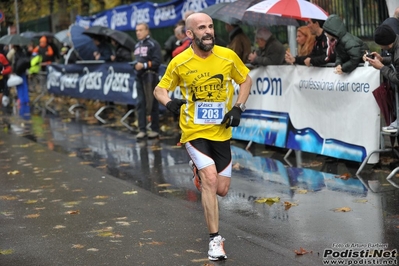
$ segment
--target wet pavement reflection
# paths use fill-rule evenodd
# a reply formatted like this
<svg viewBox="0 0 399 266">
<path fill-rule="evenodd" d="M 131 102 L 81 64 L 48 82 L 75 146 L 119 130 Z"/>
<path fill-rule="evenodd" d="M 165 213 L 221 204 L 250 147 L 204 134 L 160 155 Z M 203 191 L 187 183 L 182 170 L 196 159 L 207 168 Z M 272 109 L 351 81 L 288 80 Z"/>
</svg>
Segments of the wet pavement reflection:
<svg viewBox="0 0 399 266">
<path fill-rule="evenodd" d="M 233 141 L 232 151 L 233 157 L 233 175 L 230 193 L 225 197 L 220 199 L 221 219 L 245 233 L 246 237 L 257 243 L 265 241 L 278 243 L 282 246 L 299 249 L 300 245 L 305 249 L 314 251 L 313 256 L 320 256 L 324 249 L 331 248 L 334 243 L 382 243 L 387 244 L 387 249 L 399 248 L 399 220 L 398 189 L 385 180 L 395 159 L 389 154 L 382 157 L 379 164 L 367 166 L 360 177 L 355 175 L 360 163 L 299 152 L 287 154 L 287 150 L 255 144 L 246 149 L 248 142 Z M 83 164 L 88 164 L 115 177 L 140 186 L 160 196 L 192 202 L 195 208 L 201 208 L 200 197 L 191 180 L 192 173 L 188 165 L 188 156 L 184 148 L 177 145 L 178 136 L 172 134 L 157 140 L 136 141 L 135 135 L 121 127 L 111 127 L 68 118 L 32 115 L 29 123 L 12 125 L 13 131 L 44 145 L 53 150 L 64 153 L 71 157 L 80 157 Z"/>
</svg>

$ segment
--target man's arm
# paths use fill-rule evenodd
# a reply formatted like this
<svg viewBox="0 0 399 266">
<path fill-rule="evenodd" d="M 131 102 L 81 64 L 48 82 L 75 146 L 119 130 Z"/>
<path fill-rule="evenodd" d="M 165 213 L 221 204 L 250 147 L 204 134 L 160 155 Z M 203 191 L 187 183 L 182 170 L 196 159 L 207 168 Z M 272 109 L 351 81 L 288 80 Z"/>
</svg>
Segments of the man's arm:
<svg viewBox="0 0 399 266">
<path fill-rule="evenodd" d="M 247 75 L 246 79 L 242 84 L 241 82 L 239 92 L 236 103 L 246 103 L 246 102 L 248 98 L 249 94 L 252 84 L 252 80 L 250 76 L 248 75 Z"/>
<path fill-rule="evenodd" d="M 171 99 L 168 94 L 168 91 L 165 89 L 158 86 L 156 86 L 154 90 L 154 96 L 159 102 L 165 106 Z"/>
</svg>

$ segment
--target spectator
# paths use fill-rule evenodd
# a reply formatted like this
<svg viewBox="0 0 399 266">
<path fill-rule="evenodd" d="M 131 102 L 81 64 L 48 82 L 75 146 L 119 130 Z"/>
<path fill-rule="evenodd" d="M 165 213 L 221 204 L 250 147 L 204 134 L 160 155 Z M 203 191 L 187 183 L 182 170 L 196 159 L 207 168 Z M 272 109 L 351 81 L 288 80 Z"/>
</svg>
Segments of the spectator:
<svg viewBox="0 0 399 266">
<path fill-rule="evenodd" d="M 14 44 L 12 49 L 15 51 L 13 58 L 12 67 L 13 73 L 14 73 L 22 78 L 23 82 L 23 83 L 17 86 L 16 85 L 17 94 L 20 104 L 20 106 L 27 105 L 29 105 L 29 95 L 27 75 L 26 71 L 30 66 L 30 59 L 27 55 L 25 51 L 19 46 Z"/>
<path fill-rule="evenodd" d="M 399 34 L 399 7 L 397 7 L 394 12 L 394 13 L 393 17 L 387 18 L 382 24 L 388 25 L 389 26 L 393 29 L 396 34 Z"/>
<path fill-rule="evenodd" d="M 105 38 L 101 36 L 93 36 L 92 39 L 98 50 L 93 53 L 95 60 L 103 60 L 107 62 L 110 62 L 111 60 L 111 56 L 113 53 L 111 48 L 106 42 Z"/>
<path fill-rule="evenodd" d="M 303 57 L 308 56 L 312 53 L 315 42 L 315 35 L 312 34 L 309 27 L 306 26 L 302 26 L 297 29 L 297 35 L 296 40 L 298 45 L 297 52 L 297 56 L 295 57 L 287 50 L 285 54 L 285 61 L 290 64 L 294 64 L 296 61 L 298 57 Z"/>
<path fill-rule="evenodd" d="M 132 51 L 128 48 L 124 46 L 121 45 L 113 39 L 111 37 L 111 43 L 115 48 L 115 55 L 111 55 L 111 61 L 116 62 L 132 62 L 133 60 L 132 55 Z"/>
<path fill-rule="evenodd" d="M 139 23 L 136 27 L 136 34 L 138 42 L 135 46 L 134 54 L 137 61 L 135 68 L 137 71 L 136 81 L 137 95 L 137 107 L 139 132 L 136 137 L 140 139 L 147 137 L 147 125 L 146 114 L 151 117 L 151 131 L 148 135 L 149 138 L 155 138 L 159 136 L 159 104 L 153 95 L 153 91 L 158 81 L 158 69 L 162 61 L 162 54 L 160 44 L 150 36 L 150 32 L 148 24 L 144 23 Z"/>
<path fill-rule="evenodd" d="M 249 54 L 248 58 L 248 62 L 256 66 L 280 65 L 284 64 L 285 49 L 281 42 L 276 39 L 268 29 L 264 28 L 261 28 L 256 31 L 255 40 L 258 46 L 257 50 Z"/>
<path fill-rule="evenodd" d="M 172 57 L 174 57 L 183 51 L 190 46 L 191 42 L 191 39 L 187 37 L 185 30 L 185 28 L 183 25 L 179 25 L 175 28 L 174 32 L 177 39 L 180 45 L 175 48 L 172 53 Z"/>
<path fill-rule="evenodd" d="M 45 66 L 55 61 L 55 58 L 54 51 L 51 46 L 47 43 L 47 38 L 44 36 L 42 36 L 39 41 L 39 45 L 37 46 L 33 49 L 32 54 L 37 54 L 41 56 L 42 56 L 42 66 L 43 64 L 42 70 L 45 71 Z"/>
<path fill-rule="evenodd" d="M 12 69 L 11 65 L 6 57 L 3 53 L 0 53 L 0 105 L 3 105 L 3 96 L 4 96 L 8 97 L 9 95 L 8 91 L 7 82 L 9 74 L 11 74 L 12 70 Z"/>
<path fill-rule="evenodd" d="M 69 45 L 63 44 L 65 45 L 61 48 L 60 53 L 60 64 L 65 64 L 66 61 L 66 57 L 68 53 L 70 48 Z"/>
<path fill-rule="evenodd" d="M 335 74 L 351 73 L 359 64 L 363 62 L 362 57 L 366 50 L 368 50 L 368 47 L 362 40 L 348 32 L 347 31 L 345 26 L 341 19 L 336 15 L 330 15 L 323 25 L 323 28 L 329 41 L 331 44 L 333 49 L 335 45 L 336 60 L 335 61 Z"/>
<path fill-rule="evenodd" d="M 192 49 L 187 49 L 178 56 L 172 59 L 162 79 L 154 90 L 155 97 L 173 113 L 180 114 L 180 124 L 182 131 L 181 141 L 185 146 L 192 160 L 190 164 L 194 172 L 194 182 L 201 195 L 204 212 L 210 238 L 208 256 L 209 260 L 222 260 L 227 258 L 224 248 L 224 239 L 219 233 L 219 218 L 218 195 L 222 197 L 227 194 L 230 186 L 232 163 L 230 144 L 232 133 L 230 126 L 237 127 L 240 122 L 241 114 L 245 109 L 245 105 L 252 82 L 248 74 L 249 70 L 232 50 L 215 45 L 215 37 L 212 19 L 204 13 L 194 13 L 187 18 L 187 36 L 193 39 Z M 181 91 L 183 99 L 170 99 L 168 92 L 175 90 L 177 86 L 184 87 Z M 233 106 L 233 79 L 239 86 L 237 101 Z M 200 107 L 212 114 L 211 121 L 199 114 Z M 206 101 L 209 107 L 203 106 Z"/>
<path fill-rule="evenodd" d="M 292 58 L 289 58 L 289 63 L 310 66 L 321 66 L 327 63 L 325 60 L 328 46 L 327 38 L 323 30 L 324 20 L 309 19 L 307 26 L 312 34 L 315 35 L 315 42 L 312 51 L 310 55 L 303 56 L 299 56 L 295 57 L 295 61 L 292 61 Z M 329 61 L 333 63 L 333 60 Z"/>
<path fill-rule="evenodd" d="M 236 53 L 244 63 L 248 60 L 248 56 L 251 52 L 251 42 L 249 38 L 238 25 L 225 23 L 225 28 L 226 30 L 229 34 L 229 42 L 226 47 L 231 49 L 236 52 Z"/>
<path fill-rule="evenodd" d="M 47 42 L 49 46 L 53 49 L 54 55 L 54 62 L 58 61 L 61 57 L 60 55 L 60 51 L 58 47 L 51 36 L 47 36 L 49 37 L 45 37 L 47 38 Z"/>
<path fill-rule="evenodd" d="M 376 52 L 371 52 L 371 57 L 364 55 L 363 57 L 364 61 L 368 61 L 370 65 L 379 70 L 383 76 L 390 84 L 394 85 L 399 86 L 399 37 L 390 26 L 386 24 L 382 24 L 381 26 L 377 27 L 374 33 L 374 39 L 375 43 L 379 45 L 383 51 L 388 52 L 381 55 Z M 397 119 L 388 126 L 382 128 L 383 131 L 392 133 L 396 133 L 398 126 Z M 391 63 L 394 66 L 395 70 L 390 67 Z"/>
</svg>

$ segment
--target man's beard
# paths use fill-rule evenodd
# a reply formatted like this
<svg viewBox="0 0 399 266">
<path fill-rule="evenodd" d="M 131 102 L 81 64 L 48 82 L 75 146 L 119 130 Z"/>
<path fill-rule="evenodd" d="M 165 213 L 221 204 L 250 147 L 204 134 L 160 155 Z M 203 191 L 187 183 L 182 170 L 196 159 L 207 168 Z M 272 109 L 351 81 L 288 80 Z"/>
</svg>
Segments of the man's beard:
<svg viewBox="0 0 399 266">
<path fill-rule="evenodd" d="M 200 50 L 207 52 L 211 50 L 214 46 L 215 41 L 214 37 L 210 34 L 207 34 L 201 38 L 198 38 L 196 34 L 194 34 L 194 40 L 195 44 L 199 47 Z M 208 38 L 211 37 L 212 39 L 212 43 L 210 44 L 205 44 L 202 42 L 202 38 Z"/>
</svg>

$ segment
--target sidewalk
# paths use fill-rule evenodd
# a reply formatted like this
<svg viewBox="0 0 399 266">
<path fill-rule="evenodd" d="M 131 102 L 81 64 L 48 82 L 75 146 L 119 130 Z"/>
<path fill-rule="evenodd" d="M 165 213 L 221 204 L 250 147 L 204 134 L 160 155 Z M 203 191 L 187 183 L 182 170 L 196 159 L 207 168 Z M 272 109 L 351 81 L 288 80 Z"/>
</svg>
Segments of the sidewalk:
<svg viewBox="0 0 399 266">
<path fill-rule="evenodd" d="M 225 248 L 229 259 L 223 262 L 210 262 L 207 258 L 207 230 L 204 221 L 202 209 L 199 202 L 192 203 L 174 198 L 165 198 L 108 175 L 86 164 L 77 158 L 54 152 L 43 146 L 1 129 L 0 138 L 0 265 L 9 266 L 34 265 L 213 265 L 320 265 L 321 259 L 316 256 L 294 256 L 292 251 L 261 238 L 247 237 L 245 232 L 221 222 L 226 240 Z"/>
</svg>

